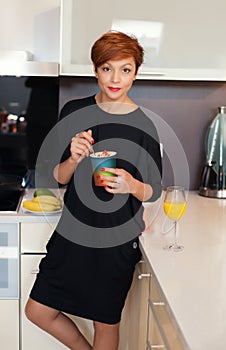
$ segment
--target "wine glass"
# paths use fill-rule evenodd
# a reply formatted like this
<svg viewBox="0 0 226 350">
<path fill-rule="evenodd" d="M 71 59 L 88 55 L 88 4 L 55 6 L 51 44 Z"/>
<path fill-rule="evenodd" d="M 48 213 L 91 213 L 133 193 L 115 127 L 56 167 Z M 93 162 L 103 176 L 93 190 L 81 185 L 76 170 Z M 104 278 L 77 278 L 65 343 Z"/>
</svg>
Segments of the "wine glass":
<svg viewBox="0 0 226 350">
<path fill-rule="evenodd" d="M 179 220 L 185 214 L 186 208 L 186 200 L 185 191 L 183 187 L 179 186 L 169 186 L 166 190 L 164 198 L 164 211 L 168 218 L 174 222 L 174 241 L 170 244 L 166 246 L 163 247 L 164 249 L 179 252 L 177 251 L 182 251 L 184 247 L 177 242 L 177 224 Z"/>
</svg>

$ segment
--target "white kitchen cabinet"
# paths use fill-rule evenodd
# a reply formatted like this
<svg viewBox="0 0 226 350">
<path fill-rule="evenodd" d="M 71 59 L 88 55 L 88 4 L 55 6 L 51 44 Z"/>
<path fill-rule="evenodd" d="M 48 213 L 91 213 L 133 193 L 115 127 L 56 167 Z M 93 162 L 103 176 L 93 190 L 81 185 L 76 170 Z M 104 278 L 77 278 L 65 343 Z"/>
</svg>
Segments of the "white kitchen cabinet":
<svg viewBox="0 0 226 350">
<path fill-rule="evenodd" d="M 8 350 L 19 350 L 19 300 L 0 300 L 0 337 L 1 349 Z"/>
<path fill-rule="evenodd" d="M 25 254 L 34 253 L 46 253 L 46 244 L 47 244 L 50 237 L 56 226 L 57 222 L 48 222 L 44 223 L 21 223 L 21 253 L 27 253 Z"/>
<path fill-rule="evenodd" d="M 19 350 L 19 278 L 19 225 L 16 223 L 10 223 L 8 219 L 8 222 L 0 223 L 0 348 L 6 350 Z"/>
<path fill-rule="evenodd" d="M 89 0 L 62 0 L 61 49 L 60 75 L 94 76 L 89 54 L 92 44 L 104 33 L 112 29 L 135 35 L 144 47 L 145 55 L 144 63 L 139 71 L 138 79 L 161 80 L 184 80 L 225 81 L 226 77 L 225 63 L 226 47 L 220 43 L 224 42 L 225 25 L 224 14 L 226 9 L 224 0 L 220 0 L 204 5 L 203 1 L 190 0 L 189 4 L 186 0 L 180 1 L 180 7 L 177 0 L 171 1 L 171 7 L 167 6 L 169 1 L 139 0 L 139 7 L 136 2 L 124 0 L 122 5 L 122 0 L 108 1 L 107 6 L 108 10 L 103 17 L 100 10 L 106 6 L 106 0 L 100 0 L 97 5 Z M 182 35 L 176 35 L 179 31 Z M 213 12 L 218 14 L 213 16 Z"/>
<path fill-rule="evenodd" d="M 0 50 L 0 75 L 23 75 L 27 76 L 32 75 L 36 76 L 41 75 L 46 76 L 50 75 L 54 76 L 58 76 L 58 71 L 60 40 L 60 0 L 41 0 L 34 2 L 27 0 L 10 0 L 6 1 L 1 1 L 1 11 L 0 32 L 5 34 L 1 35 Z"/>
<path fill-rule="evenodd" d="M 48 334 L 36 326 L 27 319 L 24 313 L 24 309 L 31 289 L 34 283 L 38 269 L 40 260 L 45 256 L 45 247 L 54 228 L 55 224 L 43 223 L 36 224 L 32 223 L 22 223 L 21 228 L 21 297 L 20 301 L 21 305 L 21 312 L 20 317 L 21 327 L 21 346 L 22 350 L 38 350 L 42 349 L 49 350 L 54 348 L 56 350 L 63 350 L 67 348 L 53 337 Z M 68 315 L 78 326 L 87 339 L 91 342 L 93 333 L 93 327 L 91 321 Z"/>
<path fill-rule="evenodd" d="M 40 260 L 45 256 L 46 251 L 45 247 L 53 231 L 54 227 L 48 223 L 41 223 L 37 224 L 31 223 L 22 223 L 21 226 L 21 295 L 20 304 L 21 312 L 20 316 L 21 328 L 21 348 L 24 350 L 31 350 L 50 349 L 53 347 L 57 350 L 67 349 L 56 340 L 48 334 L 36 326 L 27 319 L 24 313 L 24 309 L 29 296 L 30 291 L 34 283 L 37 273 L 38 273 Z"/>
<path fill-rule="evenodd" d="M 1 41 L 0 48 L 3 50 L 14 50 L 16 51 L 25 50 L 32 53 L 35 60 L 57 62 L 59 58 L 59 33 L 60 29 L 59 26 L 60 0 L 40 0 L 34 3 L 29 0 L 10 0 L 6 1 L 1 1 L 1 20 L 0 25 L 1 33 L 5 33 L 1 37 Z"/>
</svg>

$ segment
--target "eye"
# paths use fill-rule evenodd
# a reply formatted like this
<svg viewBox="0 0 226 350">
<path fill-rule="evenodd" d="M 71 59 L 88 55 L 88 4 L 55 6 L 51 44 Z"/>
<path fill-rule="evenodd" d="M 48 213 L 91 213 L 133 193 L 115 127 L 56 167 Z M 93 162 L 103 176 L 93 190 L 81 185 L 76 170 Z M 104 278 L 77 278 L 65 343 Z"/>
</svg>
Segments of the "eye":
<svg viewBox="0 0 226 350">
<path fill-rule="evenodd" d="M 105 67 L 102 67 L 102 69 L 105 73 L 106 72 L 110 71 L 110 68 L 107 66 L 103 66 Z"/>
<path fill-rule="evenodd" d="M 123 72 L 126 73 L 130 73 L 131 71 L 131 69 L 129 68 L 123 68 Z"/>
</svg>

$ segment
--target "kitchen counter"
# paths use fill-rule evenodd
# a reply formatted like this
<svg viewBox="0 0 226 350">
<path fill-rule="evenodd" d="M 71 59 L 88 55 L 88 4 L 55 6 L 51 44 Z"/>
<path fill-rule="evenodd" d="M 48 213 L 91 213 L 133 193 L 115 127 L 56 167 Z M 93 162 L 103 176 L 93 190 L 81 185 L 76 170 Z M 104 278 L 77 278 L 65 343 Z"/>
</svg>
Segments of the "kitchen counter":
<svg viewBox="0 0 226 350">
<path fill-rule="evenodd" d="M 0 212 L 0 223 L 4 223 L 9 222 L 11 223 L 16 222 L 21 222 L 40 223 L 40 222 L 44 223 L 48 222 L 50 223 L 54 223 L 54 224 L 58 222 L 60 218 L 60 213 L 53 213 L 50 215 L 46 215 L 44 214 L 40 215 L 40 213 L 35 214 L 27 212 L 23 209 L 20 204 L 19 212 Z M 34 189 L 26 189 L 22 200 L 26 199 L 30 200 L 33 196 L 34 192 Z M 65 190 L 63 189 L 57 190 L 59 189 L 53 189 L 58 198 L 63 198 L 63 194 Z"/>
<path fill-rule="evenodd" d="M 173 240 L 173 232 L 171 222 L 164 216 L 162 198 L 155 203 L 145 203 L 145 220 L 147 228 L 140 237 L 141 248 L 144 257 L 156 278 L 169 308 L 171 315 L 183 337 L 188 345 L 187 349 L 194 350 L 226 350 L 226 327 L 225 323 L 226 317 L 226 200 L 201 197 L 195 192 L 190 192 L 188 196 L 187 212 L 179 222 L 179 242 L 184 245 L 184 250 L 180 252 L 171 252 L 163 250 L 163 246 Z M 41 216 L 25 213 L 21 208 L 18 213 L 8 214 L 10 213 L 0 214 L 0 223 L 13 222 L 27 222 L 36 223 L 47 222 L 54 225 L 58 222 L 60 215 Z M 34 193 L 30 190 L 25 193 L 26 198 L 32 197 Z"/>
<path fill-rule="evenodd" d="M 155 206 L 146 204 L 146 220 L 152 216 L 152 207 L 159 211 L 157 216 L 140 238 L 142 252 L 158 282 L 163 293 L 172 315 L 190 350 L 226 350 L 226 344 L 226 230 L 226 200 L 201 197 L 196 192 L 191 192 L 188 197 L 187 211 L 185 215 L 179 222 L 179 241 L 184 247 L 183 252 L 175 252 L 165 251 L 162 247 L 173 240 L 173 229 L 166 233 L 169 225 L 163 212 L 163 204 L 161 199 Z"/>
</svg>

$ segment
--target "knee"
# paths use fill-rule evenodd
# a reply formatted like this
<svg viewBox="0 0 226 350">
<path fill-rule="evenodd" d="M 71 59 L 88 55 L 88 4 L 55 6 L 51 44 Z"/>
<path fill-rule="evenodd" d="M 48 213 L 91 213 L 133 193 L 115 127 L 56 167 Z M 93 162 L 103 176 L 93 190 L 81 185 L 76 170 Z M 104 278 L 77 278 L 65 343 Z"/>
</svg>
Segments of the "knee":
<svg viewBox="0 0 226 350">
<path fill-rule="evenodd" d="M 94 321 L 94 327 L 95 333 L 103 332 L 106 328 L 106 324 L 100 322 Z"/>
<path fill-rule="evenodd" d="M 47 318 L 43 309 L 40 304 L 36 302 L 31 299 L 29 299 L 25 307 L 24 311 L 27 318 L 30 321 L 38 326 L 44 326 L 45 322 L 46 322 Z"/>
<path fill-rule="evenodd" d="M 105 334 L 113 332 L 116 332 L 117 334 L 119 327 L 119 323 L 115 324 L 108 324 L 95 321 L 93 322 L 94 326 L 94 329 L 96 334 Z"/>
<path fill-rule="evenodd" d="M 24 312 L 28 320 L 30 320 L 30 321 L 35 323 L 36 316 L 38 315 L 36 315 L 35 306 L 34 308 L 32 301 L 31 303 L 29 299 L 25 307 Z"/>
</svg>

